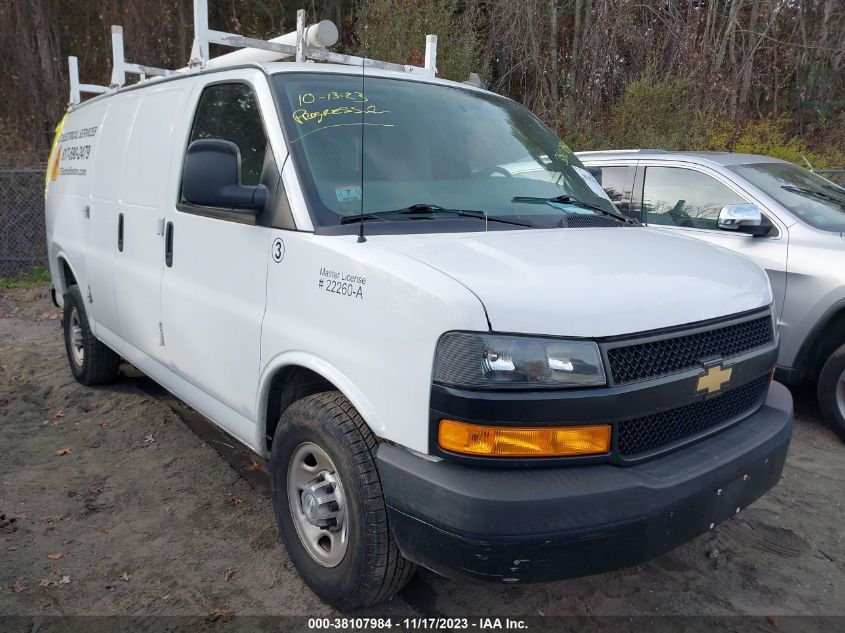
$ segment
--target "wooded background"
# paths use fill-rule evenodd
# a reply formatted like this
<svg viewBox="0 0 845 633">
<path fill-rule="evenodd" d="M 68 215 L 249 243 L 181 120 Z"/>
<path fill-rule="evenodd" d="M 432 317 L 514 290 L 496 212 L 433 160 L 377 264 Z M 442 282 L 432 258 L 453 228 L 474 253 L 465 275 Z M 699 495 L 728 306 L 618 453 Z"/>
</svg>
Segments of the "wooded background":
<svg viewBox="0 0 845 633">
<path fill-rule="evenodd" d="M 523 102 L 577 149 L 644 147 L 746 151 L 773 155 L 804 164 L 805 157 L 816 167 L 845 164 L 845 0 L 317 0 L 293 2 L 273 0 L 210 0 L 210 27 L 265 38 L 294 30 L 296 9 L 306 8 L 310 21 L 327 18 L 339 25 L 341 40 L 334 49 L 402 63 L 422 63 L 425 33 L 439 34 L 438 67 L 445 77 L 460 80 L 477 71 L 493 90 Z M 187 64 L 193 35 L 191 0 L 0 0 L 0 163 L 4 166 L 40 164 L 68 100 L 67 55 L 78 55 L 83 82 L 108 83 L 110 72 L 110 24 L 124 26 L 127 58 L 133 62 L 173 68 Z"/>
</svg>

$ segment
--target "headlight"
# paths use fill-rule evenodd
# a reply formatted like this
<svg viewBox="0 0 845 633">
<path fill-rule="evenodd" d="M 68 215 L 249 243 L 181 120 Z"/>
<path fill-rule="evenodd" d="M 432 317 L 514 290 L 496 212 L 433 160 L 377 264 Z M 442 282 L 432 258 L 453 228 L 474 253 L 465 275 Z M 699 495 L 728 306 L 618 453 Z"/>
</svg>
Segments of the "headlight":
<svg viewBox="0 0 845 633">
<path fill-rule="evenodd" d="M 436 350 L 433 376 L 435 382 L 459 387 L 483 389 L 504 388 L 544 388 L 605 385 L 606 381 L 599 348 L 596 342 L 460 332 L 448 332 L 441 337 Z"/>
</svg>

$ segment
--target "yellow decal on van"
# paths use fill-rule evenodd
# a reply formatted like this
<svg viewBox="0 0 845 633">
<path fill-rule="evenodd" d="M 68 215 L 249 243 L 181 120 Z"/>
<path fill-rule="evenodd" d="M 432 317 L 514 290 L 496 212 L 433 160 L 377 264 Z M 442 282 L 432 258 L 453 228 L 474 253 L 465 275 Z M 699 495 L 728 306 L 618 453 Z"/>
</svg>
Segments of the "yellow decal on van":
<svg viewBox="0 0 845 633">
<path fill-rule="evenodd" d="M 45 174 L 45 200 L 49 192 L 49 182 L 57 180 L 59 173 L 59 166 L 61 155 L 61 150 L 58 142 L 68 114 L 65 114 L 57 125 L 48 162 L 48 168 Z"/>
<path fill-rule="evenodd" d="M 59 166 L 61 155 L 61 148 L 59 147 L 55 154 L 53 161 L 52 166 L 50 173 L 50 181 L 54 181 L 58 178 L 59 172 Z"/>
</svg>

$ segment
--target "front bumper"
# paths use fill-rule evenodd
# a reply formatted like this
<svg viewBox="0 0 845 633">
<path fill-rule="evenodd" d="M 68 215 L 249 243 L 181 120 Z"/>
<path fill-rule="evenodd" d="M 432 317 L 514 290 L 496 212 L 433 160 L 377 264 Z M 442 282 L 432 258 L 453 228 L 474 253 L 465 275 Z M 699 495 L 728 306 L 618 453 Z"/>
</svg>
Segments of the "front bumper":
<svg viewBox="0 0 845 633">
<path fill-rule="evenodd" d="M 392 445 L 382 443 L 378 453 L 378 466 L 391 526 L 400 549 L 407 558 L 441 574 L 502 582 L 546 581 L 588 575 L 643 563 L 714 527 L 756 500 L 779 482 L 792 432 L 792 398 L 786 387 L 773 382 L 763 406 L 733 427 L 674 452 L 636 465 L 590 464 L 548 468 L 501 469 L 427 460 Z"/>
</svg>

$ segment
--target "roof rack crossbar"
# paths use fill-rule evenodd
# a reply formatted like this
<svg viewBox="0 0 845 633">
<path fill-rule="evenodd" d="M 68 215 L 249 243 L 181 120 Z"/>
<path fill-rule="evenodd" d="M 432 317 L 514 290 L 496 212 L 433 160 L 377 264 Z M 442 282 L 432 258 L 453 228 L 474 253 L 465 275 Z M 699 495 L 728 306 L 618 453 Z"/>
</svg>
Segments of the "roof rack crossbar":
<svg viewBox="0 0 845 633">
<path fill-rule="evenodd" d="M 294 41 L 287 36 L 267 41 L 208 28 L 208 0 L 194 0 L 194 13 L 195 35 L 189 68 L 204 68 L 211 61 L 208 54 L 210 44 L 218 44 L 235 48 L 250 48 L 278 53 L 280 57 L 293 57 L 298 63 L 310 60 L 369 67 L 387 70 L 432 75 L 436 75 L 437 35 L 428 35 L 426 38 L 424 67 L 391 63 L 328 51 L 320 40 L 317 27 L 324 23 L 305 27 L 306 12 L 301 9 L 297 11 L 297 28 Z M 278 40 L 287 39 L 294 43 L 288 44 Z M 336 39 L 336 28 L 332 28 L 335 32 L 335 39 L 326 45 L 332 45 Z"/>
<path fill-rule="evenodd" d="M 118 88 L 124 85 L 126 81 L 126 74 L 129 73 L 140 75 L 142 80 L 149 76 L 160 76 L 164 77 L 173 75 L 175 72 L 171 70 L 127 62 L 125 59 L 124 50 L 123 28 L 114 24 L 111 28 L 112 40 L 113 66 L 111 80 L 111 88 Z"/>
<path fill-rule="evenodd" d="M 430 70 L 420 67 L 398 64 L 350 55 L 332 52 L 325 49 L 303 46 L 306 58 L 314 60 L 349 65 L 362 66 L 400 72 L 408 72 L 426 74 L 430 74 Z M 234 34 L 211 30 L 207 30 L 208 42 L 234 47 L 245 48 L 252 48 L 274 52 L 287 56 L 296 57 L 298 53 L 297 46 L 262 40 Z"/>
</svg>

